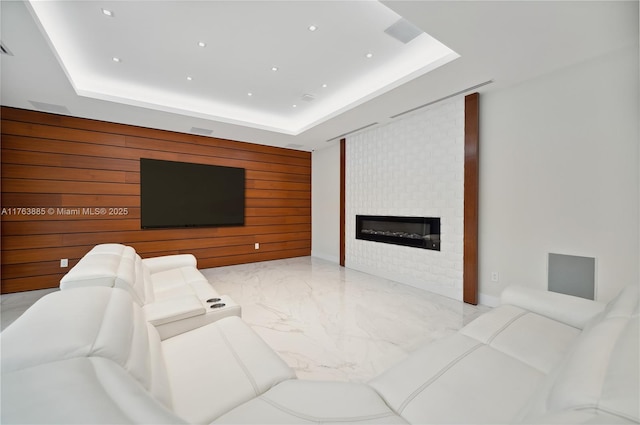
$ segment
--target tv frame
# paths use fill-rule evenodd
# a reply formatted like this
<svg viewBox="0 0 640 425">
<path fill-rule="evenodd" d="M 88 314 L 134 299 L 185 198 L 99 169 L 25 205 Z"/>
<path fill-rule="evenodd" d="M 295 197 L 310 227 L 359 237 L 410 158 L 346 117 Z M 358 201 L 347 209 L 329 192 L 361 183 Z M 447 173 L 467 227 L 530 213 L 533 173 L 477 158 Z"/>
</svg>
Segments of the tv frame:
<svg viewBox="0 0 640 425">
<path fill-rule="evenodd" d="M 246 169 L 238 167 L 232 167 L 213 164 L 207 164 L 168 160 L 148 158 L 140 158 L 140 226 L 142 230 L 163 229 L 179 229 L 194 228 L 223 227 L 244 226 L 246 219 Z M 152 162 L 169 164 L 173 164 L 177 167 L 185 167 L 192 168 L 209 167 L 212 169 L 221 169 L 241 171 L 243 192 L 242 197 L 242 213 L 241 220 L 230 222 L 223 222 L 214 220 L 210 223 L 203 223 L 202 221 L 195 223 L 190 223 L 186 222 L 183 224 L 170 223 L 171 220 L 164 220 L 168 223 L 159 224 L 155 223 L 151 224 L 144 224 L 145 216 L 144 211 L 145 207 L 145 203 L 148 204 L 148 196 L 146 202 L 144 197 L 145 187 L 150 187 L 144 182 L 143 169 L 143 162 Z M 147 215 L 147 221 L 153 221 Z"/>
</svg>

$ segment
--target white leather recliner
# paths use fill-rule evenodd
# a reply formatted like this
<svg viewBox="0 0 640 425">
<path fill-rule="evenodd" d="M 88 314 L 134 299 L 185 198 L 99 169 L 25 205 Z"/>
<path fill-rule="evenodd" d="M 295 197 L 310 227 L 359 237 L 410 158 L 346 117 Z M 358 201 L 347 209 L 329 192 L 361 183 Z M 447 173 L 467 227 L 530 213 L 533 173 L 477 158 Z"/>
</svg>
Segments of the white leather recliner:
<svg viewBox="0 0 640 425">
<path fill-rule="evenodd" d="M 92 286 L 103 286 L 124 289 L 130 294 L 134 301 L 143 307 L 148 321 L 157 327 L 162 339 L 199 327 L 231 315 L 241 316 L 241 308 L 230 297 L 219 295 L 197 268 L 196 258 L 190 254 L 184 254 L 142 259 L 132 247 L 119 244 L 100 244 L 91 249 L 60 281 L 61 290 Z"/>
</svg>

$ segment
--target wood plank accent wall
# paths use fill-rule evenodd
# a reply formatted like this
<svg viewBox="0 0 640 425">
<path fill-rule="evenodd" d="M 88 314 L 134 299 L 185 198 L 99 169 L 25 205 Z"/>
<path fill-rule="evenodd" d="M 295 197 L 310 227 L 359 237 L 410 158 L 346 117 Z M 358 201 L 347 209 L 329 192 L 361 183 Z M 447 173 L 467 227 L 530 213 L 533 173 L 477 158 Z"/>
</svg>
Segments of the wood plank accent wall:
<svg viewBox="0 0 640 425">
<path fill-rule="evenodd" d="M 133 246 L 143 258 L 178 253 L 192 253 L 198 258 L 198 268 L 205 268 L 311 255 L 311 153 L 91 120 L 2 107 L 1 122 L 1 209 L 1 293 L 56 287 L 67 269 L 60 267 L 60 259 L 68 257 L 70 269 L 94 244 L 116 242 Z M 141 157 L 148 158 L 246 168 L 246 226 L 179 229 L 141 230 L 140 225 L 140 186 L 139 161 Z M 89 215 L 97 208 L 107 208 L 107 214 Z M 64 214 L 63 209 L 78 209 L 81 214 Z M 261 244 L 259 250 L 253 249 L 256 242 Z"/>
</svg>

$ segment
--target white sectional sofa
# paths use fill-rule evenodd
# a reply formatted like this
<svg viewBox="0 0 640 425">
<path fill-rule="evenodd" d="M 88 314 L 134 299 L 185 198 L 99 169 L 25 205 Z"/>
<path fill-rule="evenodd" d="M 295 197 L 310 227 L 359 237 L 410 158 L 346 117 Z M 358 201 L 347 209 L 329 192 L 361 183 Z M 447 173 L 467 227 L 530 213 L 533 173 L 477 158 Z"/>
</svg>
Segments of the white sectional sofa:
<svg viewBox="0 0 640 425">
<path fill-rule="evenodd" d="M 368 383 L 325 382 L 297 380 L 289 367 L 238 317 L 228 317 L 161 341 L 156 329 L 144 320 L 144 313 L 126 290 L 92 287 L 61 291 L 44 297 L 0 335 L 2 347 L 2 423 L 273 423 L 375 423 L 379 424 L 502 423 L 636 423 L 640 421 L 638 298 L 638 286 L 633 284 L 607 305 L 559 294 L 510 288 L 502 296 L 503 304 L 469 324 L 456 334 L 430 343 Z"/>
<path fill-rule="evenodd" d="M 112 243 L 96 245 L 61 279 L 60 286 L 61 290 L 94 286 L 102 286 L 125 289 L 138 305 L 142 306 L 148 321 L 157 327 L 160 337 L 164 339 L 188 331 L 231 315 L 241 316 L 241 308 L 230 297 L 219 295 L 197 268 L 197 259 L 191 254 L 173 255 L 142 259 L 131 246 Z"/>
</svg>

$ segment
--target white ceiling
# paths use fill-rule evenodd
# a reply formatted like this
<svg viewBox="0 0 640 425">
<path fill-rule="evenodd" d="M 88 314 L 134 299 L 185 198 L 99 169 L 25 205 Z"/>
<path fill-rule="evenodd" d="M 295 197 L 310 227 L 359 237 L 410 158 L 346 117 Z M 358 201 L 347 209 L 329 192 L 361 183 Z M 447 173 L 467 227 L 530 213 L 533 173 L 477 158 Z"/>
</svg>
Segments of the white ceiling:
<svg viewBox="0 0 640 425">
<path fill-rule="evenodd" d="M 209 130 L 214 137 L 308 150 L 323 148 L 344 134 L 374 123 L 383 124 L 398 114 L 490 81 L 477 91 L 489 92 L 628 46 L 638 44 L 638 2 L 592 1 L 441 1 L 386 1 L 280 1 L 55 1 L 27 3 L 2 0 L 1 5 L 1 42 L 13 55 L 0 55 L 2 75 L 0 98 L 2 105 L 63 113 L 76 116 L 188 133 Z M 384 33 L 385 29 L 402 17 L 426 32 L 405 45 Z M 113 11 L 114 17 L 103 16 L 102 8 Z M 305 93 L 313 97 L 312 101 L 302 100 Z"/>
</svg>

